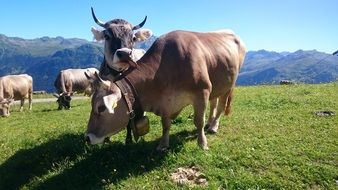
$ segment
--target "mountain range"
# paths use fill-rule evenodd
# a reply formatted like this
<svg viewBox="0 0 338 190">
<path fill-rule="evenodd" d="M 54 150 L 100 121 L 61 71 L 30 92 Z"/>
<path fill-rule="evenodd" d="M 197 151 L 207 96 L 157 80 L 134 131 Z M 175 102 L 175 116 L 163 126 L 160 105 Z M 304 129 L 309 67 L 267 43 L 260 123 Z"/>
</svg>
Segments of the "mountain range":
<svg viewBox="0 0 338 190">
<path fill-rule="evenodd" d="M 249 51 L 247 54 L 237 82 L 238 85 L 246 85 L 269 84 L 277 84 L 282 80 L 289 80 L 298 83 L 325 83 L 338 80 L 338 56 L 312 50 L 307 51 L 301 50 L 292 53 L 290 52 L 283 52 L 279 53 L 271 51 L 261 50 L 257 51 Z"/>
<path fill-rule="evenodd" d="M 11 74 L 15 74 L 26 73 L 32 76 L 34 81 L 34 90 L 45 90 L 52 93 L 54 89 L 53 83 L 59 71 L 63 69 L 72 68 L 78 68 L 99 67 L 103 59 L 103 44 L 75 38 L 68 39 L 61 37 L 45 37 L 33 39 L 25 39 L 14 37 L 10 37 L 0 34 L 0 76 Z M 319 83 L 335 81 L 338 79 L 338 56 L 312 50 L 309 51 L 299 50 L 295 52 L 276 52 L 263 50 L 257 51 L 249 51 L 246 56 L 245 61 L 238 78 L 237 85 L 244 85 L 271 84 L 277 84 L 281 80 L 290 80 L 299 83 Z M 156 37 L 152 37 L 143 43 L 136 44 L 135 48 L 141 48 L 147 50 L 156 39 Z"/>
</svg>

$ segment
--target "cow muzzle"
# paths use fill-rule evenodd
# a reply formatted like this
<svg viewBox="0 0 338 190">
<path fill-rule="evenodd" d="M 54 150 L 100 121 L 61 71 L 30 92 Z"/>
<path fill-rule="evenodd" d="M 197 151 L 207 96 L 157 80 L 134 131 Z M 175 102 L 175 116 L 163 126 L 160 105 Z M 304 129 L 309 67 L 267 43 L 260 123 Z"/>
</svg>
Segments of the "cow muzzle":
<svg viewBox="0 0 338 190">
<path fill-rule="evenodd" d="M 116 54 L 117 57 L 121 60 L 126 60 L 130 59 L 132 54 L 132 50 L 128 48 L 120 48 L 122 49 L 118 49 L 115 54 Z"/>
<path fill-rule="evenodd" d="M 85 139 L 84 139 L 86 143 L 91 145 L 100 144 L 104 142 L 105 138 L 106 137 L 100 137 L 102 138 L 95 137 L 97 136 L 91 133 L 90 133 L 85 135 Z"/>
<path fill-rule="evenodd" d="M 119 49 L 115 52 L 113 60 L 113 65 L 116 69 L 117 66 L 120 70 L 124 70 L 127 69 L 129 67 L 137 67 L 137 63 L 133 60 L 133 50 L 132 50 L 128 48 L 122 48 L 120 49 Z"/>
</svg>

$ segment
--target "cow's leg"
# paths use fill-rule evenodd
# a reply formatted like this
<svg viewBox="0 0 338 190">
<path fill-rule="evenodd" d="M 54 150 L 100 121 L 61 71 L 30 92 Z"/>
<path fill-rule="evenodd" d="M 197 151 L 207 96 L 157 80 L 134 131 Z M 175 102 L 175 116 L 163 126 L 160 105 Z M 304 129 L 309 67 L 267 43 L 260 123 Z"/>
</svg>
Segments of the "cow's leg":
<svg viewBox="0 0 338 190">
<path fill-rule="evenodd" d="M 28 100 L 29 98 L 29 110 L 32 110 L 32 97 L 33 95 L 31 91 L 29 94 Z"/>
<path fill-rule="evenodd" d="M 62 100 L 58 101 L 58 110 L 62 110 L 63 109 L 63 105 L 61 101 Z"/>
<path fill-rule="evenodd" d="M 168 117 L 163 117 L 161 118 L 162 126 L 162 137 L 161 137 L 159 145 L 157 147 L 157 151 L 164 151 L 168 149 L 169 147 L 169 134 L 171 123 L 171 119 Z"/>
<path fill-rule="evenodd" d="M 215 117 L 211 123 L 208 124 L 210 124 L 208 130 L 208 132 L 212 133 L 216 133 L 219 127 L 219 125 L 220 117 L 223 111 L 225 112 L 225 115 L 228 115 L 230 111 L 231 106 L 232 94 L 232 90 L 230 89 L 225 95 L 218 98 L 219 99 L 218 102 L 217 109 Z"/>
<path fill-rule="evenodd" d="M 209 128 L 210 124 L 212 123 L 216 116 L 217 108 L 216 110 L 218 102 L 218 98 L 216 98 L 214 99 L 209 101 L 210 103 L 210 111 L 209 115 L 208 122 L 205 127 L 205 128 Z"/>
<path fill-rule="evenodd" d="M 203 95 L 203 96 L 195 101 L 193 106 L 194 108 L 194 123 L 197 129 L 198 136 L 197 141 L 198 139 L 198 145 L 204 150 L 208 150 L 207 141 L 204 130 L 205 118 L 205 110 L 207 106 L 207 103 L 209 98 L 209 94 L 210 94 L 209 90 L 204 90 Z"/>
<path fill-rule="evenodd" d="M 26 98 L 22 98 L 20 101 L 20 112 L 24 111 L 23 110 L 23 107 L 25 99 Z"/>
<path fill-rule="evenodd" d="M 128 124 L 127 129 L 127 133 L 126 137 L 125 144 L 132 144 L 133 140 L 132 142 L 132 132 L 130 124 Z"/>
</svg>

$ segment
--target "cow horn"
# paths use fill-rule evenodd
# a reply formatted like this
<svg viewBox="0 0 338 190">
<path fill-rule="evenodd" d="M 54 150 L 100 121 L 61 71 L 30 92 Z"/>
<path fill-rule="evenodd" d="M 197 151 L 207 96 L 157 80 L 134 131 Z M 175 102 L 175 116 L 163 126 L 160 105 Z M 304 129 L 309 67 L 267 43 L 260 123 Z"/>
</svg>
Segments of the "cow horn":
<svg viewBox="0 0 338 190">
<path fill-rule="evenodd" d="M 110 87 L 111 83 L 109 80 L 103 80 L 96 71 L 94 74 L 94 75 L 96 79 L 97 81 L 98 79 L 98 82 L 102 85 L 106 87 Z"/>
<path fill-rule="evenodd" d="M 87 72 L 89 72 L 88 68 L 87 71 L 84 72 L 84 74 L 89 81 L 91 78 Z"/>
<path fill-rule="evenodd" d="M 61 97 L 60 96 L 59 94 L 55 93 L 53 93 L 53 96 L 57 98 Z"/>
<path fill-rule="evenodd" d="M 147 16 L 145 16 L 145 19 L 139 24 L 133 27 L 132 30 L 136 30 L 142 27 L 143 27 L 143 26 L 145 23 L 147 19 Z"/>
<path fill-rule="evenodd" d="M 93 8 L 91 7 L 92 16 L 94 20 L 99 26 L 104 27 L 105 27 L 105 23 L 101 21 L 98 19 L 97 18 L 95 15 Z"/>
<path fill-rule="evenodd" d="M 94 75 L 100 82 L 104 82 L 104 81 L 99 75 L 96 71 L 94 74 Z"/>
</svg>

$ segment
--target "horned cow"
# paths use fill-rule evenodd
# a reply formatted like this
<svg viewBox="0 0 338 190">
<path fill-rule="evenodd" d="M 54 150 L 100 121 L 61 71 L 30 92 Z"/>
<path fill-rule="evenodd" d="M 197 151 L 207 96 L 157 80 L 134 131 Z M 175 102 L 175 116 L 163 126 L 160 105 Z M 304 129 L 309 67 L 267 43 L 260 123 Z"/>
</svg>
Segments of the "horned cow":
<svg viewBox="0 0 338 190">
<path fill-rule="evenodd" d="M 113 65 L 118 70 L 129 70 L 128 74 L 120 80 L 114 81 L 105 80 L 96 75 L 94 79 L 99 86 L 92 97 L 92 108 L 86 134 L 86 141 L 92 144 L 102 143 L 105 138 L 121 131 L 131 122 L 139 123 L 134 118 L 135 114 L 144 111 L 152 112 L 161 117 L 163 130 L 161 139 L 157 149 L 162 150 L 169 148 L 169 132 L 172 119 L 176 118 L 182 109 L 191 104 L 194 110 L 194 123 L 197 128 L 199 146 L 203 149 L 208 149 L 206 136 L 204 132 L 205 112 L 209 99 L 215 108 L 213 112 L 213 116 L 209 121 L 209 129 L 217 131 L 220 116 L 222 112 L 229 113 L 232 94 L 239 71 L 243 63 L 245 55 L 245 46 L 239 37 L 229 30 L 223 30 L 215 32 L 202 33 L 186 31 L 177 31 L 171 32 L 158 38 L 142 58 L 135 63 L 130 56 L 130 50 L 120 49 L 116 50 Z"/>
<path fill-rule="evenodd" d="M 85 72 L 87 71 L 87 74 L 91 75 L 95 73 L 96 72 L 100 72 L 95 68 L 88 68 L 86 69 L 71 69 L 61 70 L 57 76 L 57 77 L 54 82 L 54 87 L 56 88 L 57 94 L 53 93 L 55 94 L 53 95 L 59 99 L 57 101 L 59 106 L 58 109 L 60 109 L 64 108 L 69 109 L 70 107 L 71 96 L 72 96 L 74 92 L 79 93 L 83 93 L 86 95 L 91 96 L 94 90 L 92 84 L 89 82 L 84 73 Z"/>
<path fill-rule="evenodd" d="M 122 19 L 115 19 L 105 22 L 98 19 L 95 14 L 93 8 L 91 8 L 92 16 L 95 22 L 100 26 L 105 29 L 102 30 L 92 27 L 91 31 L 93 32 L 94 38 L 98 41 L 104 41 L 104 60 L 100 68 L 100 76 L 108 76 L 111 72 L 114 75 L 122 71 L 117 67 L 113 63 L 114 55 L 117 49 L 126 48 L 133 49 L 135 42 L 139 42 L 144 41 L 149 38 L 152 34 L 151 30 L 147 29 L 141 29 L 147 20 L 147 15 L 144 19 L 140 24 L 134 26 L 126 20 Z M 138 59 L 141 57 L 137 54 L 144 55 L 137 50 L 132 53 L 137 56 L 133 59 Z M 133 32 L 137 30 L 137 32 Z"/>
<path fill-rule="evenodd" d="M 23 107 L 25 99 L 28 98 L 29 102 L 29 110 L 32 110 L 32 101 L 33 85 L 33 81 L 32 77 L 26 74 L 22 74 L 18 75 L 9 75 L 1 77 L 0 78 L 0 115 L 7 117 L 10 115 L 10 105 L 13 101 L 14 100 L 20 100 L 20 111 L 23 111 Z"/>
</svg>

